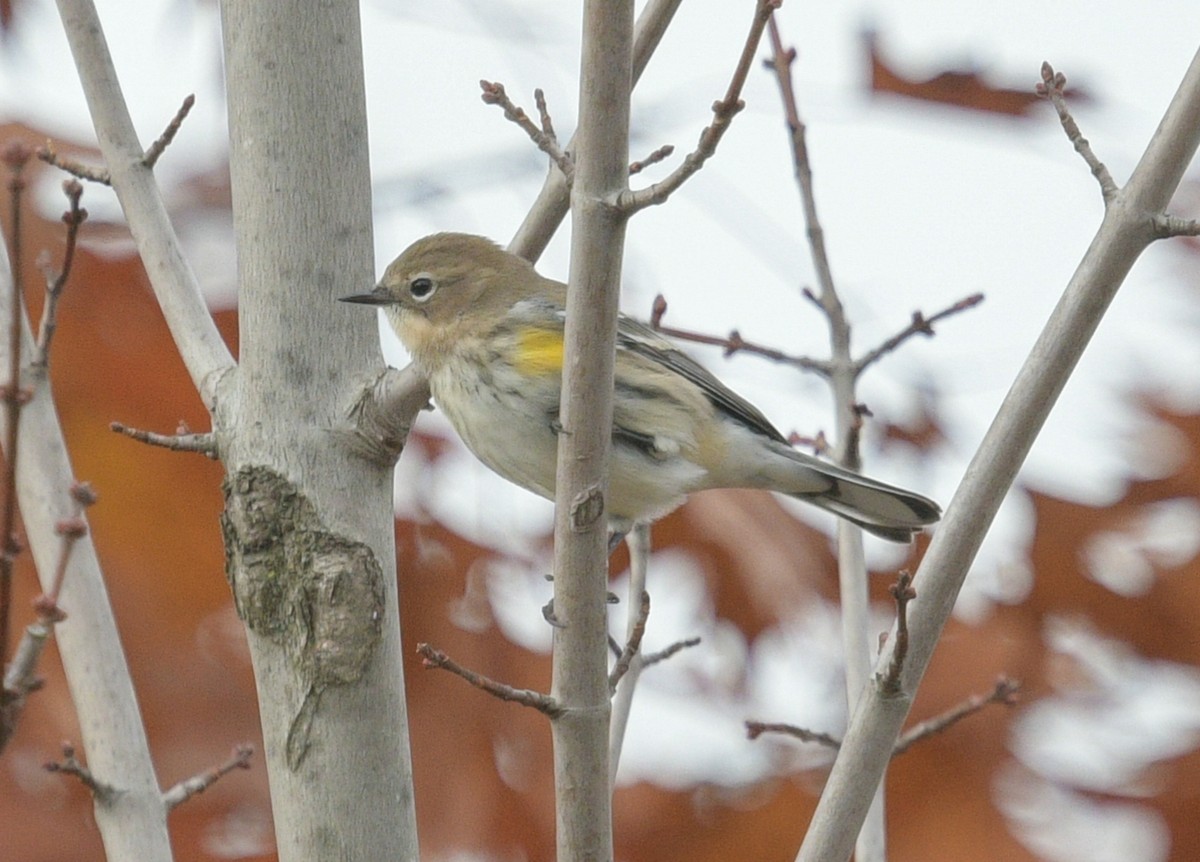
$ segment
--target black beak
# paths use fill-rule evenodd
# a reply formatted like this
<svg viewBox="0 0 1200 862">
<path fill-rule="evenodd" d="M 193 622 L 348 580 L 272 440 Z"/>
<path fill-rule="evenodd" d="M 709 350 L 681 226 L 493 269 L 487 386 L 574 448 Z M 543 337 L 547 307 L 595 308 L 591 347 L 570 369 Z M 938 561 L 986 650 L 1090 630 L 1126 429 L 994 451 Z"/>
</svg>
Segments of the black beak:
<svg viewBox="0 0 1200 862">
<path fill-rule="evenodd" d="M 338 301 L 359 304 L 382 306 L 394 304 L 395 300 L 391 293 L 381 286 L 377 286 L 371 291 L 366 293 L 356 294 L 340 297 Z"/>
</svg>

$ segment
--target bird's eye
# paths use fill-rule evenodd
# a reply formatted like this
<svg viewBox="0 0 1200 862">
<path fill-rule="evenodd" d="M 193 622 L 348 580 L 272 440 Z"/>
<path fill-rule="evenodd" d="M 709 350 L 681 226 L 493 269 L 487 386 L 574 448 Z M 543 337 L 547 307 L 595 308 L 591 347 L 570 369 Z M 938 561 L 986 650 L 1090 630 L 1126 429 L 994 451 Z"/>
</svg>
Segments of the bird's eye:
<svg viewBox="0 0 1200 862">
<path fill-rule="evenodd" d="M 409 291 L 412 298 L 418 302 L 423 302 L 428 300 L 436 291 L 436 285 L 432 277 L 425 273 L 421 273 L 409 281 Z"/>
</svg>

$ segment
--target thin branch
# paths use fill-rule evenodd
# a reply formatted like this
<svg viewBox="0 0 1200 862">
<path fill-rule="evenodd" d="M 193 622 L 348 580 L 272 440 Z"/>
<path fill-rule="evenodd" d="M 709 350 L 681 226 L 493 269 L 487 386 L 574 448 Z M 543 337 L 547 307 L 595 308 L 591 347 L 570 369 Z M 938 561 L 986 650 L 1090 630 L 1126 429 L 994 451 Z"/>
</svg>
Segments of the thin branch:
<svg viewBox="0 0 1200 862">
<path fill-rule="evenodd" d="M 940 715 L 915 725 L 898 740 L 893 748 L 892 757 L 899 756 L 921 740 L 945 731 L 963 719 L 980 711 L 991 704 L 1015 705 L 1020 683 L 1001 676 L 990 693 L 970 697 L 960 704 Z M 790 736 L 804 742 L 813 742 L 835 750 L 841 747 L 842 741 L 827 733 L 813 731 L 787 723 L 769 723 L 754 721 L 745 721 L 749 740 L 753 740 L 765 733 L 776 733 Z"/>
<path fill-rule="evenodd" d="M 76 539 L 68 564 L 66 595 L 71 603 L 71 624 L 56 629 L 57 652 L 68 680 L 77 713 L 88 718 L 81 726 L 83 749 L 87 751 L 90 768 L 119 790 L 95 808 L 95 820 L 110 859 L 169 859 L 170 847 L 160 793 L 149 756 L 144 729 L 91 536 Z M 17 464 L 17 489 L 22 505 L 21 518 L 42 590 L 53 590 L 56 565 L 63 539 L 55 528 L 59 521 L 71 518 L 72 511 L 56 494 L 47 494 L 45 489 L 66 488 L 74 481 L 66 453 L 67 449 L 48 386 L 41 384 L 46 372 L 39 372 L 31 401 L 22 408 L 20 458 L 5 457 Z M 99 23 L 86 15 L 87 3 L 59 0 L 65 16 L 93 39 L 100 36 Z M 0 245 L 0 321 L 9 319 L 13 297 L 4 246 Z M 30 367 L 34 337 L 23 314 L 19 347 L 22 367 Z M 9 366 L 10 339 L 0 336 L 0 368 Z"/>
<path fill-rule="evenodd" d="M 62 746 L 63 760 L 58 762 L 47 762 L 43 767 L 50 772 L 74 776 L 91 791 L 94 797 L 101 801 L 111 799 L 116 792 L 115 788 L 101 782 L 77 759 L 74 745 L 65 741 Z"/>
<path fill-rule="evenodd" d="M 654 300 L 649 323 L 651 327 L 665 335 L 685 341 L 721 347 L 726 358 L 738 352 L 743 352 L 763 357 L 775 362 L 819 374 L 827 378 L 831 372 L 831 366 L 828 362 L 807 357 L 791 355 L 779 350 L 745 340 L 737 330 L 732 330 L 728 336 L 715 336 L 688 330 L 664 326 L 662 321 L 668 306 L 664 297 L 660 293 Z"/>
<path fill-rule="evenodd" d="M 4 750 L 19 724 L 28 695 L 41 688 L 45 681 L 37 674 L 38 664 L 51 635 L 51 629 L 39 621 L 27 625 L 10 662 L 5 666 L 0 695 L 0 751 Z"/>
<path fill-rule="evenodd" d="M 650 597 L 648 592 L 643 589 L 636 617 L 625 645 L 609 674 L 609 688 L 611 693 L 615 693 L 617 685 L 629 669 L 632 661 L 639 651 L 650 609 Z"/>
<path fill-rule="evenodd" d="M 1156 238 L 1163 239 L 1163 238 L 1200 236 L 1200 220 L 1178 218 L 1165 213 L 1161 213 L 1155 216 L 1153 220 Z"/>
<path fill-rule="evenodd" d="M 426 643 L 420 643 L 417 647 L 418 654 L 422 657 L 424 668 L 446 670 L 460 677 L 473 686 L 501 700 L 513 702 L 536 709 L 551 718 L 558 716 L 562 711 L 561 707 L 554 698 L 536 691 L 516 688 L 496 681 L 469 670 L 448 657 L 445 653 Z"/>
<path fill-rule="evenodd" d="M 975 695 L 940 715 L 916 724 L 902 735 L 893 749 L 893 756 L 897 756 L 907 751 L 910 747 L 924 739 L 944 731 L 963 719 L 980 711 L 991 704 L 1000 704 L 1013 707 L 1017 702 L 1016 694 L 1021 688 L 1020 682 L 1000 676 L 991 692 L 981 695 Z"/>
<path fill-rule="evenodd" d="M 206 409 L 214 410 L 219 389 L 233 381 L 234 359 L 212 318 L 196 278 L 180 246 L 152 170 L 142 162 L 146 152 L 139 142 L 94 5 L 86 0 L 56 0 L 60 14 L 112 184 L 119 189 L 121 205 L 175 344 Z"/>
<path fill-rule="evenodd" d="M 984 299 L 983 293 L 975 293 L 956 302 L 944 309 L 927 318 L 919 310 L 913 312 L 910 324 L 904 329 L 878 346 L 855 360 L 854 364 L 855 374 L 859 375 L 868 367 L 878 361 L 886 354 L 895 350 L 905 342 L 918 334 L 931 337 L 935 334 L 933 325 L 947 318 L 978 306 Z"/>
<path fill-rule="evenodd" d="M 65 247 L 61 269 L 56 273 L 51 269 L 48 260 L 43 261 L 41 268 L 46 281 L 46 290 L 32 364 L 38 367 L 47 367 L 50 345 L 57 327 L 57 310 L 60 297 L 72 270 L 79 229 L 88 216 L 88 211 L 79 205 L 83 190 L 82 184 L 77 179 L 70 179 L 63 182 L 63 190 L 69 202 L 69 208 L 61 217 L 66 226 Z"/>
<path fill-rule="evenodd" d="M 552 168 L 548 172 L 543 185 L 529 211 L 509 245 L 509 250 L 533 262 L 537 261 L 567 213 L 569 206 L 569 187 L 561 171 Z M 635 25 L 632 64 L 632 80 L 635 86 L 663 36 L 682 0 L 649 0 L 643 6 Z M 563 148 L 568 152 L 574 152 L 574 137 Z"/>
<path fill-rule="evenodd" d="M 118 422 L 112 422 L 109 429 L 145 444 L 160 447 L 175 451 L 196 452 L 214 460 L 219 458 L 216 435 L 212 433 L 178 433 L 174 435 L 165 435 L 130 427 Z"/>
<path fill-rule="evenodd" d="M 629 173 L 631 176 L 641 172 L 651 165 L 661 162 L 672 155 L 675 149 L 673 145 L 668 144 L 660 147 L 649 154 L 644 159 L 632 162 L 629 167 Z"/>
<path fill-rule="evenodd" d="M 557 135 L 549 112 L 546 98 L 543 90 L 537 87 L 534 92 L 535 106 L 538 112 L 542 131 L 550 140 L 557 142 Z"/>
<path fill-rule="evenodd" d="M 1049 100 L 1055 108 L 1064 131 L 1076 150 L 1085 161 L 1099 184 L 1106 207 L 1118 192 L 1118 187 L 1107 168 L 1096 155 L 1071 114 L 1066 102 L 1065 93 L 1066 78 L 1063 73 L 1055 71 L 1049 62 L 1043 62 L 1040 70 L 1042 81 L 1036 85 L 1035 92 L 1040 96 Z"/>
<path fill-rule="evenodd" d="M 108 186 L 112 186 L 112 178 L 109 169 L 89 166 L 58 153 L 52 141 L 48 141 L 37 152 L 37 157 L 42 161 L 69 173 L 78 179 L 97 183 Z M 151 170 L 174 139 L 195 102 L 195 94 L 190 94 L 184 99 L 182 104 L 164 130 L 148 149 L 143 152 L 139 163 Z"/>
<path fill-rule="evenodd" d="M 148 168 L 153 168 L 163 153 L 173 140 L 180 129 L 183 122 L 194 105 L 195 101 L 195 94 L 189 94 L 184 100 L 174 116 L 160 135 L 145 152 L 142 158 L 142 164 Z"/>
<path fill-rule="evenodd" d="M 893 696 L 901 693 L 901 676 L 909 644 L 909 636 L 907 608 L 909 603 L 916 598 L 917 593 L 912 587 L 912 575 L 906 571 L 900 571 L 896 582 L 889 589 L 896 606 L 896 620 L 895 643 L 886 675 L 881 675 L 878 680 L 881 693 L 885 696 Z"/>
<path fill-rule="evenodd" d="M 674 642 L 663 649 L 652 653 L 648 653 L 643 656 L 641 664 L 643 669 L 667 660 L 683 650 L 697 646 L 703 641 L 700 637 L 693 637 Z"/>
<path fill-rule="evenodd" d="M 78 179 L 96 183 L 107 186 L 112 186 L 111 174 L 106 168 L 90 166 L 58 153 L 53 142 L 47 139 L 46 144 L 38 149 L 36 154 L 39 159 L 47 164 L 58 168 Z"/>
<path fill-rule="evenodd" d="M 663 180 L 643 189 L 622 192 L 617 205 L 628 215 L 652 205 L 661 204 L 699 170 L 714 153 L 733 119 L 746 105 L 740 98 L 764 29 L 773 12 L 781 5 L 782 0 L 758 0 L 753 20 L 740 57 L 724 97 L 712 105 L 713 122 L 702 131 L 696 148 L 684 158 L 682 164 Z"/>
<path fill-rule="evenodd" d="M 747 720 L 745 724 L 749 740 L 754 740 L 765 733 L 777 733 L 791 736 L 803 742 L 812 742 L 836 750 L 840 747 L 841 743 L 837 738 L 826 733 L 813 731 L 786 723 L 769 723 Z"/>
<path fill-rule="evenodd" d="M 30 149 L 21 142 L 13 142 L 4 150 L 3 159 L 9 173 L 7 185 L 10 207 L 10 231 L 9 238 L 11 303 L 8 336 L 9 361 L 7 379 L 0 390 L 6 422 L 5 459 L 0 505 L 0 669 L 7 665 L 10 646 L 10 629 L 12 613 L 12 579 L 15 560 L 22 549 L 16 535 L 18 501 L 16 493 L 20 410 L 32 395 L 21 387 L 21 347 L 24 316 L 22 305 L 22 194 L 26 187 L 23 171 L 31 155 Z"/>
<path fill-rule="evenodd" d="M 52 626 L 66 618 L 66 614 L 57 606 L 72 553 L 79 541 L 88 535 L 89 531 L 84 516 L 85 511 L 97 502 L 98 497 L 89 482 L 74 482 L 68 492 L 72 502 L 72 515 L 55 523 L 55 532 L 60 538 L 59 553 L 50 587 L 33 602 L 43 623 Z"/>
<path fill-rule="evenodd" d="M 88 483 L 75 482 L 71 487 L 72 515 L 56 522 L 54 530 L 59 539 L 59 550 L 49 589 L 34 599 L 33 606 L 38 617 L 37 622 L 27 626 L 12 661 L 5 670 L 2 689 L 0 693 L 0 750 L 2 750 L 18 724 L 28 694 L 41 687 L 42 681 L 37 675 L 37 665 L 56 624 L 68 617 L 58 603 L 72 553 L 78 542 L 88 536 L 88 528 L 83 516 L 85 510 L 97 501 L 96 494 Z"/>
<path fill-rule="evenodd" d="M 254 753 L 254 747 L 245 743 L 234 748 L 230 757 L 222 763 L 205 772 L 179 782 L 163 794 L 163 801 L 169 811 L 191 798 L 206 790 L 227 774 L 238 769 L 251 769 L 250 760 Z"/>
<path fill-rule="evenodd" d="M 609 785 L 615 786 L 633 701 L 645 662 L 640 647 L 649 611 L 649 597 L 646 591 L 651 545 L 651 526 L 644 522 L 635 525 L 624 538 L 629 552 L 628 596 L 641 595 L 644 601 L 627 603 L 625 627 L 627 647 L 623 649 L 610 635 L 608 639 L 618 666 L 625 662 L 626 668 L 619 680 L 613 681 L 616 666 L 610 674 L 610 687 L 613 692 L 609 730 Z"/>
<path fill-rule="evenodd" d="M 541 120 L 541 126 L 536 125 L 524 110 L 511 101 L 501 83 L 481 80 L 482 100 L 487 104 L 502 107 L 505 117 L 522 129 L 542 152 L 546 153 L 570 183 L 574 174 L 574 160 L 559 146 L 546 105 L 543 92 L 539 89 L 535 91 L 535 99 L 537 103 Z"/>
<path fill-rule="evenodd" d="M 794 175 L 800 192 L 809 244 L 820 290 L 819 296 L 809 289 L 803 290 L 803 295 L 815 304 L 828 317 L 835 340 L 835 348 L 842 343 L 848 356 L 849 348 L 849 331 L 835 287 L 824 238 L 823 228 L 816 207 L 814 182 L 806 141 L 806 127 L 801 118 L 792 78 L 792 66 L 796 58 L 795 48 L 784 49 L 776 18 L 772 17 L 768 24 L 773 57 L 766 64 L 773 69 L 779 88 L 792 149 Z"/>
</svg>

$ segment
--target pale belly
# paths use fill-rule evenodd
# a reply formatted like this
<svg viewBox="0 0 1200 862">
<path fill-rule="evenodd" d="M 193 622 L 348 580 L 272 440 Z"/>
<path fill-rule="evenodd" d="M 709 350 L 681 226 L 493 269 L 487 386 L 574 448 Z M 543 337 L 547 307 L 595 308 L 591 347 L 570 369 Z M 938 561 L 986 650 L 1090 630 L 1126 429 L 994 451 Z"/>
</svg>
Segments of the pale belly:
<svg viewBox="0 0 1200 862">
<path fill-rule="evenodd" d="M 511 369 L 492 367 L 481 373 L 461 367 L 445 367 L 429 377 L 433 398 L 473 454 L 495 472 L 514 483 L 547 498 L 554 498 L 558 434 L 556 428 L 558 386 L 547 380 L 518 380 Z M 682 504 L 688 491 L 703 487 L 706 471 L 681 457 L 654 457 L 617 439 L 611 453 L 607 505 L 609 518 L 618 529 L 628 529 L 632 522 L 655 519 Z M 516 394 L 520 383 L 525 398 Z"/>
</svg>

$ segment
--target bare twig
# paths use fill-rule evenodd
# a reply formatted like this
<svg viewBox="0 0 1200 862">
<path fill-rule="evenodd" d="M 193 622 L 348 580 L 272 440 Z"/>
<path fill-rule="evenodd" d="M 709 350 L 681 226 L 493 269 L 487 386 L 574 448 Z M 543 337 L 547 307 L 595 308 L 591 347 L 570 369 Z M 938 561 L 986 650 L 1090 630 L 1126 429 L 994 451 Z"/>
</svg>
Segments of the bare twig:
<svg viewBox="0 0 1200 862">
<path fill-rule="evenodd" d="M 991 692 L 981 695 L 975 695 L 942 714 L 916 724 L 902 735 L 893 749 L 893 757 L 902 754 L 915 744 L 928 737 L 942 732 L 963 719 L 980 711 L 990 704 L 1001 704 L 1011 707 L 1017 703 L 1016 695 L 1021 686 L 1020 682 L 1000 676 Z"/>
<path fill-rule="evenodd" d="M 983 293 L 975 293 L 956 302 L 946 308 L 927 318 L 919 310 L 913 312 L 910 324 L 904 329 L 875 348 L 855 360 L 854 367 L 856 374 L 860 374 L 868 367 L 890 352 L 895 350 L 906 341 L 918 334 L 932 337 L 935 333 L 932 325 L 942 320 L 978 306 L 984 299 Z"/>
<path fill-rule="evenodd" d="M 649 154 L 644 159 L 632 162 L 629 167 L 629 172 L 631 176 L 639 173 L 651 165 L 661 162 L 674 153 L 674 145 L 667 144 L 660 147 Z"/>
<path fill-rule="evenodd" d="M 559 146 L 546 105 L 543 92 L 539 89 L 534 91 L 542 126 L 536 125 L 524 110 L 511 101 L 501 83 L 481 80 L 482 99 L 486 104 L 500 106 L 503 110 L 505 118 L 519 126 L 530 138 L 540 150 L 547 154 L 562 172 L 569 182 L 574 174 L 574 162 L 570 155 Z"/>
<path fill-rule="evenodd" d="M 650 597 L 648 592 L 643 590 L 635 622 L 626 643 L 609 674 L 609 684 L 610 692 L 615 692 L 618 683 L 628 670 L 634 657 L 639 651 L 650 609 Z"/>
<path fill-rule="evenodd" d="M 1153 218 L 1156 238 L 1167 238 L 1183 236 L 1200 236 L 1200 220 L 1178 218 L 1162 212 Z"/>
<path fill-rule="evenodd" d="M 746 721 L 745 725 L 749 739 L 754 740 L 765 733 L 778 733 L 790 736 L 805 742 L 811 742 L 837 750 L 842 742 L 829 734 L 809 730 L 793 725 L 785 723 L 769 723 L 754 721 Z"/>
<path fill-rule="evenodd" d="M 57 605 L 72 552 L 79 540 L 88 535 L 88 528 L 83 516 L 86 510 L 97 502 L 98 497 L 89 482 L 74 482 L 69 491 L 72 502 L 72 515 L 56 523 L 55 532 L 61 538 L 59 553 L 50 589 L 35 599 L 34 605 L 42 622 L 50 627 L 66 618 L 66 614 Z"/>
<path fill-rule="evenodd" d="M 46 281 L 46 290 L 32 364 L 44 368 L 48 363 L 50 345 L 57 326 L 57 310 L 60 297 L 72 270 L 79 229 L 88 216 L 87 210 L 79 206 L 83 190 L 82 184 L 77 179 L 70 179 L 63 182 L 63 190 L 69 202 L 69 208 L 61 217 L 66 226 L 65 249 L 61 268 L 56 274 L 51 268 L 48 260 L 43 261 L 41 268 Z"/>
<path fill-rule="evenodd" d="M 901 692 L 901 675 L 909 644 L 909 636 L 907 610 L 909 602 L 916 598 L 916 592 L 912 585 L 912 575 L 907 571 L 900 571 L 896 582 L 888 589 L 895 602 L 897 612 L 895 642 L 891 660 L 886 675 L 882 675 L 878 680 L 881 693 L 885 696 L 894 696 Z"/>
<path fill-rule="evenodd" d="M 5 666 L 0 693 L 0 751 L 4 750 L 19 724 L 28 695 L 42 687 L 44 681 L 37 673 L 37 667 L 51 633 L 49 627 L 38 622 L 27 625 L 10 662 Z"/>
<path fill-rule="evenodd" d="M 801 356 L 794 356 L 773 348 L 745 340 L 737 330 L 732 330 L 728 336 L 715 336 L 688 330 L 664 326 L 662 320 L 668 307 L 665 298 L 659 293 L 654 301 L 649 322 L 652 328 L 668 336 L 690 342 L 722 347 L 726 358 L 740 352 L 757 355 L 778 363 L 813 372 L 826 377 L 830 374 L 831 368 L 828 362 Z"/>
<path fill-rule="evenodd" d="M 773 58 L 767 62 L 774 71 L 779 88 L 792 148 L 793 167 L 803 206 L 808 239 L 820 290 L 819 295 L 806 287 L 802 294 L 817 306 L 829 319 L 836 357 L 839 348 L 849 357 L 849 331 L 835 287 L 824 238 L 823 228 L 817 212 L 813 177 L 806 142 L 806 127 L 801 118 L 792 80 L 791 69 L 796 57 L 796 49 L 784 49 L 777 22 L 773 15 L 768 24 Z"/>
<path fill-rule="evenodd" d="M 546 98 L 543 90 L 539 88 L 534 90 L 535 106 L 537 108 L 542 131 L 550 140 L 557 142 L 557 135 L 549 112 Z"/>
<path fill-rule="evenodd" d="M 38 149 L 36 155 L 40 160 L 65 172 L 70 174 L 78 179 L 96 183 L 107 186 L 112 186 L 111 175 L 107 168 L 89 166 L 57 152 L 53 142 L 48 140 L 44 146 Z"/>
<path fill-rule="evenodd" d="M 142 163 L 148 168 L 153 168 L 160 157 L 173 140 L 181 127 L 182 123 L 196 102 L 194 94 L 189 94 L 184 100 L 174 116 L 161 134 L 144 153 Z"/>
<path fill-rule="evenodd" d="M 903 734 L 894 746 L 892 757 L 899 756 L 921 740 L 944 731 L 963 719 L 980 711 L 991 704 L 1015 705 L 1020 683 L 1001 676 L 996 683 L 992 691 L 982 695 L 974 695 L 941 715 L 919 723 Z M 841 745 L 841 740 L 827 733 L 813 731 L 787 723 L 769 723 L 746 720 L 745 724 L 749 738 L 753 740 L 765 733 L 775 733 L 787 735 L 805 742 L 812 742 L 837 750 Z"/>
<path fill-rule="evenodd" d="M 538 259 L 568 211 L 569 186 L 560 170 L 549 170 L 542 188 L 509 246 L 509 250 L 533 262 Z M 643 4 L 635 26 L 632 65 L 632 81 L 636 84 L 657 47 L 682 0 L 648 0 Z M 563 148 L 568 152 L 574 152 L 574 137 Z"/>
<path fill-rule="evenodd" d="M 1099 184 L 1106 206 L 1118 192 L 1118 187 L 1107 168 L 1094 153 L 1089 142 L 1083 135 L 1067 106 L 1065 96 L 1066 77 L 1063 73 L 1055 71 L 1049 62 L 1043 62 L 1040 70 L 1042 81 L 1036 85 L 1035 92 L 1050 101 L 1057 112 L 1061 125 L 1075 149 L 1085 161 Z"/>
<path fill-rule="evenodd" d="M 163 794 L 163 801 L 168 810 L 173 809 L 194 796 L 206 790 L 227 774 L 237 769 L 250 769 L 250 760 L 254 753 L 254 747 L 245 743 L 235 747 L 228 760 L 206 771 L 179 782 Z"/>
<path fill-rule="evenodd" d="M 473 686 L 501 700 L 518 703 L 535 709 L 552 718 L 560 714 L 561 708 L 555 699 L 542 693 L 527 689 L 519 689 L 496 681 L 469 670 L 448 657 L 445 653 L 426 643 L 420 643 L 417 648 L 418 654 L 422 657 L 424 667 L 431 669 L 444 669 L 460 677 Z"/>
<path fill-rule="evenodd" d="M 60 169 L 79 179 L 98 183 L 108 186 L 113 185 L 109 169 L 89 166 L 70 158 L 59 154 L 50 140 L 37 151 L 37 157 L 44 162 Z M 194 105 L 196 97 L 192 93 L 184 99 L 181 106 L 156 140 L 142 153 L 141 164 L 147 168 L 153 168 L 163 153 L 178 133 L 184 120 Z"/>
<path fill-rule="evenodd" d="M 663 649 L 652 653 L 648 653 L 643 656 L 642 663 L 643 669 L 658 663 L 664 662 L 683 650 L 697 646 L 703 641 L 700 637 L 693 637 L 674 642 Z"/>
<path fill-rule="evenodd" d="M 74 745 L 65 741 L 62 746 L 63 760 L 58 762 L 48 762 L 43 766 L 47 771 L 74 776 L 91 791 L 97 799 L 104 800 L 111 797 L 115 793 L 115 789 L 97 780 L 90 770 L 77 759 Z"/>
<path fill-rule="evenodd" d="M 714 153 L 733 119 L 744 107 L 745 103 L 740 97 L 765 27 L 772 14 L 781 4 L 782 0 L 758 0 L 751 27 L 744 44 L 742 52 L 724 97 L 713 104 L 713 122 L 702 131 L 696 148 L 684 158 L 682 164 L 663 180 L 643 189 L 625 191 L 620 195 L 619 206 L 627 213 L 632 213 L 649 206 L 662 203 L 688 179 L 697 172 Z"/>
<path fill-rule="evenodd" d="M 11 310 L 8 333 L 9 358 L 7 380 L 0 390 L 6 421 L 5 459 L 2 490 L 3 498 L 0 502 L 0 668 L 6 667 L 9 655 L 12 608 L 12 579 L 15 559 L 22 549 L 16 535 L 18 501 L 16 492 L 20 410 L 30 397 L 30 392 L 21 387 L 21 346 L 23 318 L 21 281 L 22 255 L 21 202 L 26 185 L 23 170 L 31 155 L 29 147 L 19 142 L 13 142 L 4 150 L 3 159 L 9 173 L 7 185 L 10 207 L 10 232 L 8 240 L 10 263 Z"/>
<path fill-rule="evenodd" d="M 11 663 L 4 669 L 3 688 L 0 692 L 0 750 L 2 750 L 19 723 L 28 694 L 41 687 L 42 681 L 37 674 L 37 665 L 56 624 L 65 619 L 67 615 L 59 606 L 58 599 L 66 575 L 68 563 L 75 545 L 88 534 L 88 529 L 82 515 L 85 509 L 96 502 L 96 496 L 89 484 L 76 482 L 71 486 L 72 515 L 55 523 L 55 532 L 60 538 L 58 559 L 47 591 L 35 598 L 33 605 L 38 617 L 38 621 L 27 626 Z"/>
<path fill-rule="evenodd" d="M 189 433 L 183 432 L 172 435 L 165 435 L 126 426 L 118 422 L 112 422 L 109 429 L 146 444 L 165 448 L 175 451 L 196 452 L 214 460 L 220 458 L 215 434 L 211 433 Z"/>
<path fill-rule="evenodd" d="M 608 761 L 610 787 L 615 785 L 634 697 L 644 664 L 644 659 L 640 647 L 649 611 L 649 597 L 646 591 L 651 547 L 651 526 L 647 523 L 639 523 L 624 537 L 629 553 L 629 569 L 628 592 L 630 599 L 626 606 L 625 637 L 627 646 L 623 648 L 609 635 L 610 647 L 615 647 L 616 665 L 625 665 L 618 680 L 614 678 L 617 668 L 613 668 L 609 675 L 612 694 L 609 727 Z M 642 596 L 642 602 L 632 602 L 632 596 Z"/>
</svg>

